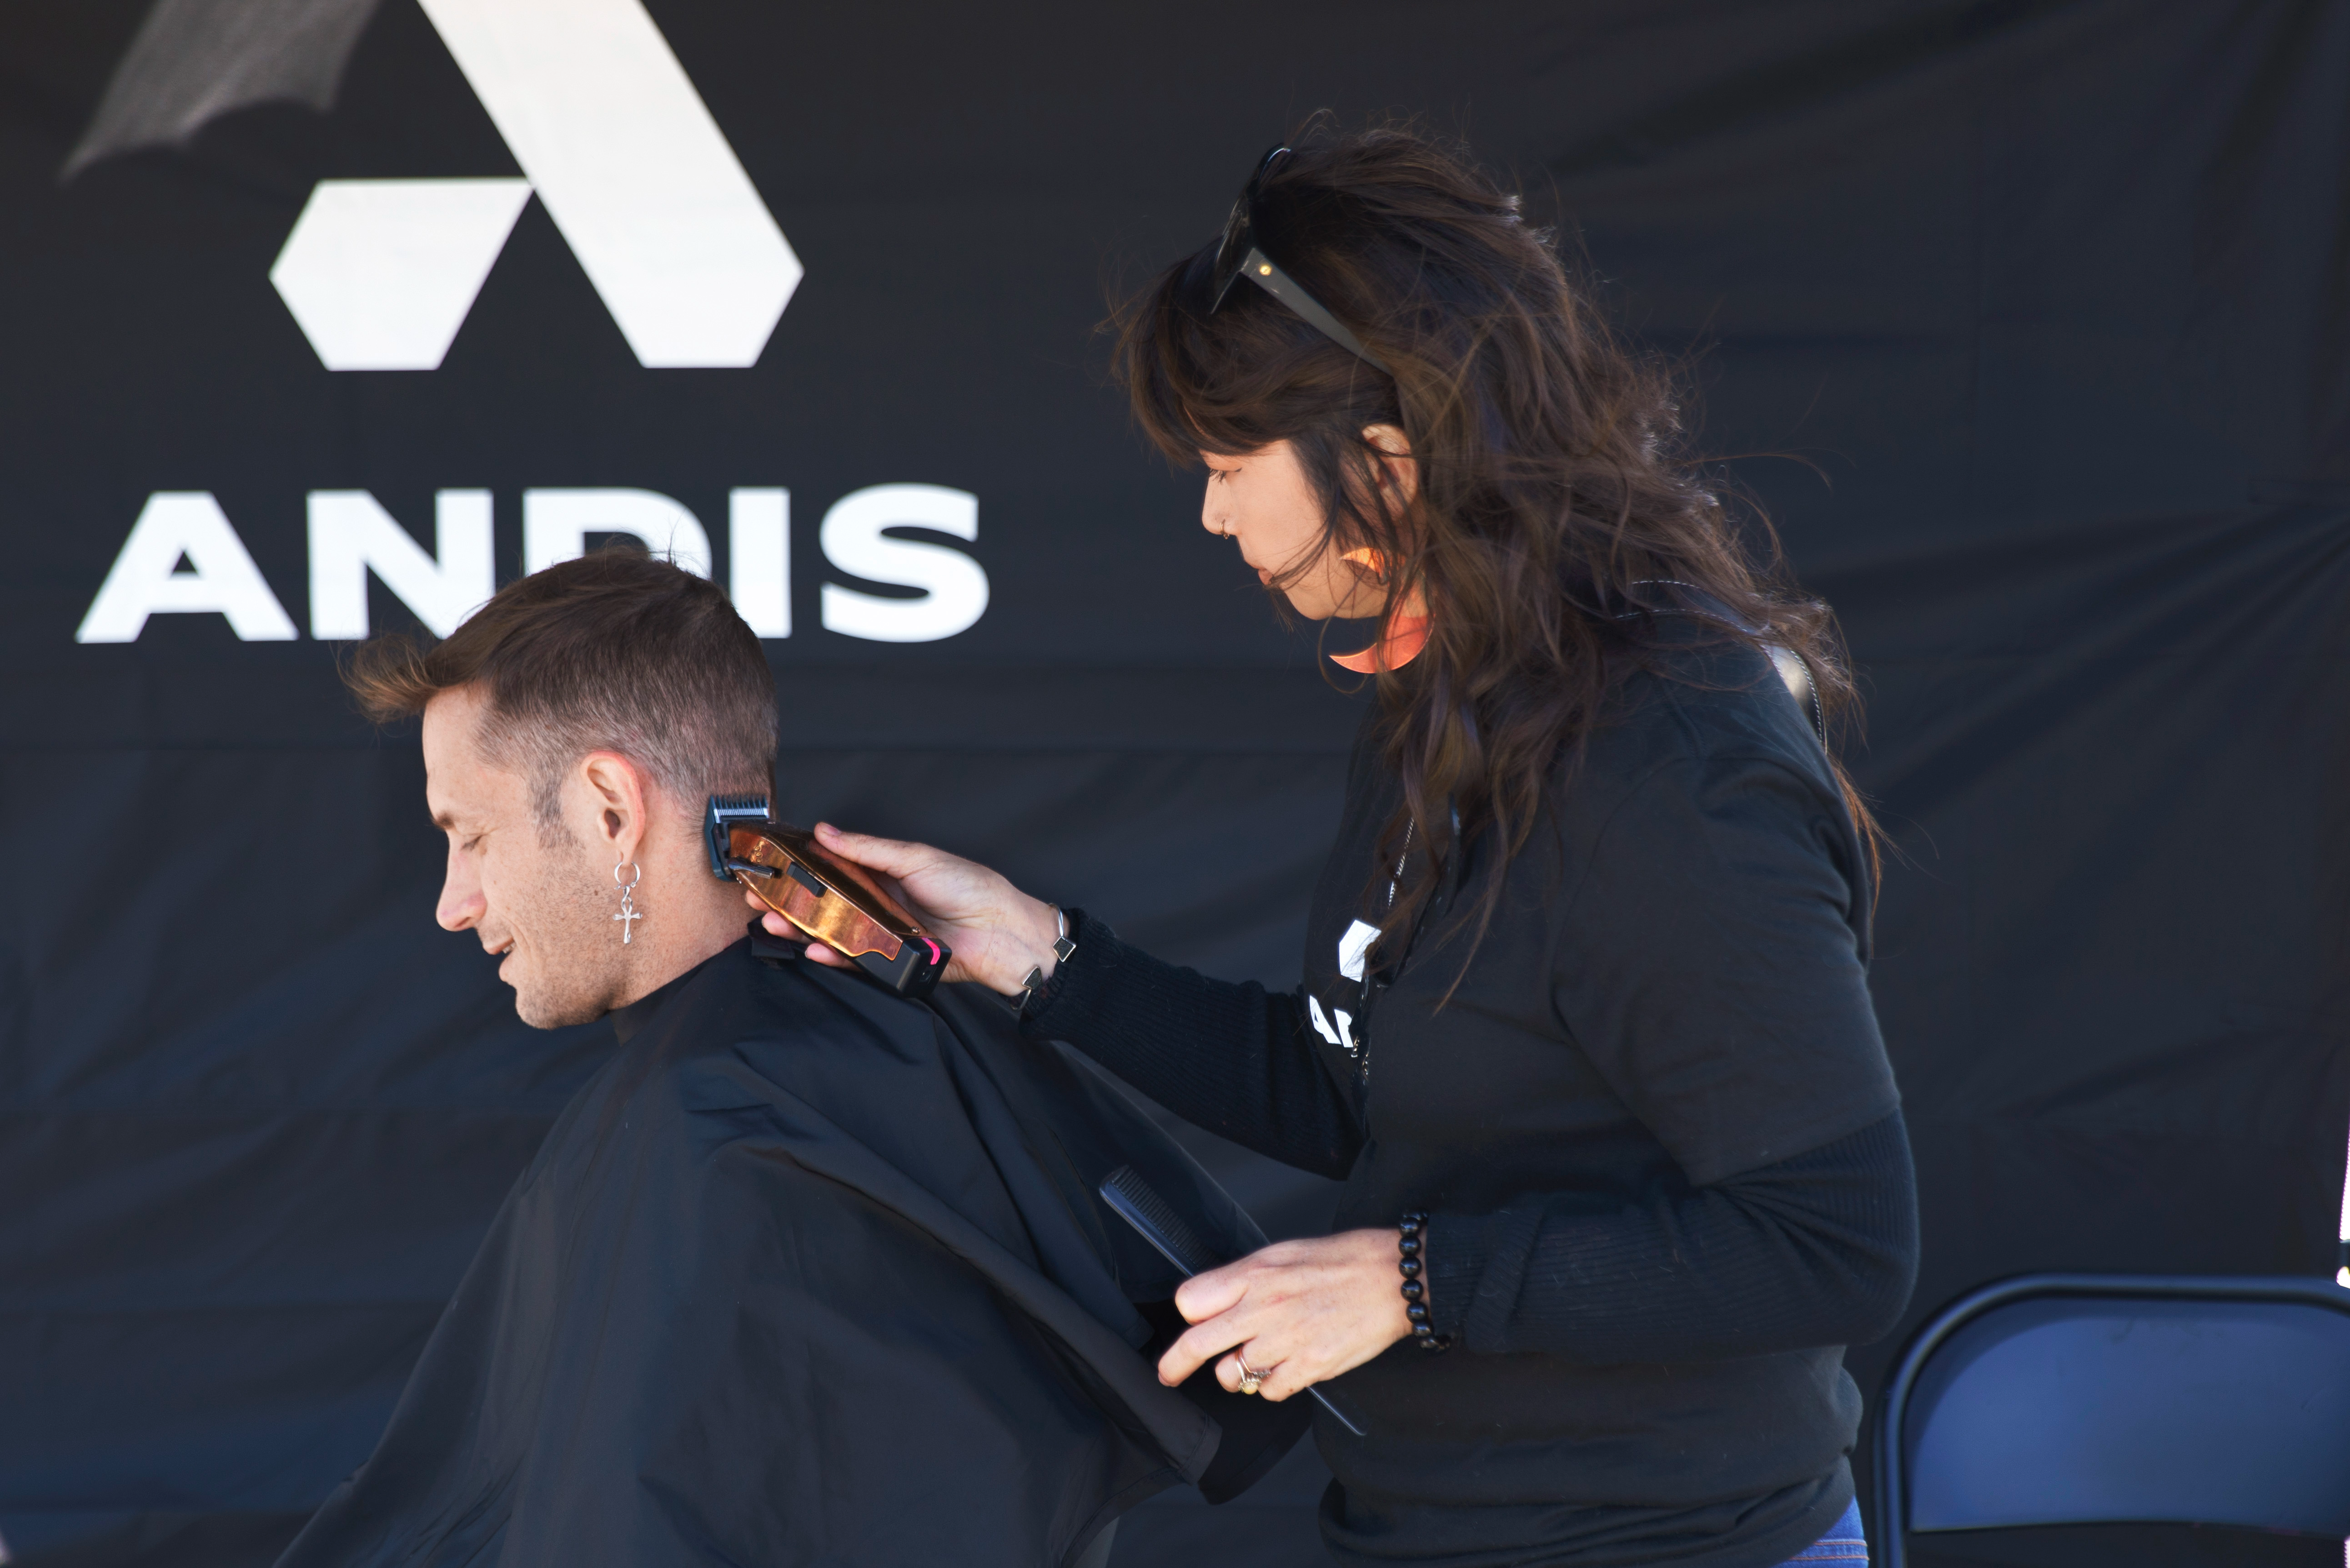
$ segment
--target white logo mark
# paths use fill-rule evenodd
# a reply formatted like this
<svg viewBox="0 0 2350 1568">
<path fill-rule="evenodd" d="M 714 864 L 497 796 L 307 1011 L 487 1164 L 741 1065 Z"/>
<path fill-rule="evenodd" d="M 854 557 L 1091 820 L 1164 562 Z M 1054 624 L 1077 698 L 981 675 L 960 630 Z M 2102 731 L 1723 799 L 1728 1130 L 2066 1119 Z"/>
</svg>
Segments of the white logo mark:
<svg viewBox="0 0 2350 1568">
<path fill-rule="evenodd" d="M 271 281 L 328 369 L 431 369 L 440 365 L 531 192 L 527 181 L 488 180 L 322 181 L 316 186 L 270 273 Z"/>
<path fill-rule="evenodd" d="M 1357 1052 L 1357 1047 L 1351 1034 L 1351 1016 L 1347 1011 L 1334 1009 L 1337 1028 L 1334 1031 L 1317 998 L 1309 992 L 1308 997 L 1310 1018 L 1318 1033 L 1330 1044 L 1338 1045 L 1351 1055 Z"/>
<path fill-rule="evenodd" d="M 743 368 L 755 363 L 804 270 L 671 49 L 638 0 L 421 0 L 421 5 L 524 171 L 525 180 L 321 181 L 297 221 L 269 275 L 328 369 L 431 369 L 439 366 L 530 193 L 535 189 L 641 365 L 650 368 Z"/>
</svg>

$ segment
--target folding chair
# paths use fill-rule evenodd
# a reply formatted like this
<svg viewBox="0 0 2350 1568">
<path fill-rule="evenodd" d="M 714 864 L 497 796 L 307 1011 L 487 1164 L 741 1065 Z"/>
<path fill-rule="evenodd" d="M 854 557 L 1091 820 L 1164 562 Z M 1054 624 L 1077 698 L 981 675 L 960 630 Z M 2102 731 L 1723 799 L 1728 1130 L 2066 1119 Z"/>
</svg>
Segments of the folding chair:
<svg viewBox="0 0 2350 1568">
<path fill-rule="evenodd" d="M 2183 1522 L 2247 1526 L 2340 1539 L 2350 1537 L 2350 1291 L 2323 1279 L 2054 1274 L 2022 1275 L 1976 1291 L 1943 1311 L 1912 1339 L 1888 1381 L 1878 1412 L 1874 1532 L 1880 1568 L 1906 1568 L 1905 1533 L 2085 1522 Z"/>
</svg>

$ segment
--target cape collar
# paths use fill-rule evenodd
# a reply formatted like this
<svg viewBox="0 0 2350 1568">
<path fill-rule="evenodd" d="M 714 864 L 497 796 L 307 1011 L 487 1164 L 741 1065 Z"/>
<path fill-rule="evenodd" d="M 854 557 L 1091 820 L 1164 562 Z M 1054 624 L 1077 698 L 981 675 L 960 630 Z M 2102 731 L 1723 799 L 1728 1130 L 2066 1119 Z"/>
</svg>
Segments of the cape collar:
<svg viewBox="0 0 2350 1568">
<path fill-rule="evenodd" d="M 743 944 L 736 943 L 699 963 L 634 1002 L 614 1010 L 607 1015 L 620 1043 L 625 1045 L 652 1017 L 662 1006 L 694 977 L 725 953 Z"/>
</svg>

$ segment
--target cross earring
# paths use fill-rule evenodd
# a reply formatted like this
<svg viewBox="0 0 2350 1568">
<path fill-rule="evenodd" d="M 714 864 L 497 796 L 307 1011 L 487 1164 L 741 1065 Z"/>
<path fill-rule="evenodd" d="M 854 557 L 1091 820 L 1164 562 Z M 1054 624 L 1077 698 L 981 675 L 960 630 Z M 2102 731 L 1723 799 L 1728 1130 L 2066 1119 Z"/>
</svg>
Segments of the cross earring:
<svg viewBox="0 0 2350 1568">
<path fill-rule="evenodd" d="M 641 878 L 641 867 L 631 862 L 616 864 L 613 874 L 616 885 L 620 888 L 620 910 L 612 917 L 612 920 L 623 922 L 623 945 L 631 943 L 634 922 L 646 917 L 633 909 L 632 898 L 633 888 Z M 632 874 L 629 882 L 621 883 L 620 878 L 624 864 Z"/>
</svg>

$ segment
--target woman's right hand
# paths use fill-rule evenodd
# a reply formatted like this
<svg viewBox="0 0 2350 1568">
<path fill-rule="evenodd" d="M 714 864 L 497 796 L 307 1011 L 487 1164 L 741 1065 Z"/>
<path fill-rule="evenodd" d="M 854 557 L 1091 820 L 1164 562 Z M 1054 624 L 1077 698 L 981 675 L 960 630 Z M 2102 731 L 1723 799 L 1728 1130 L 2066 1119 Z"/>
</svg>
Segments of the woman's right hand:
<svg viewBox="0 0 2350 1568">
<path fill-rule="evenodd" d="M 829 853 L 869 870 L 910 913 L 952 951 L 943 980 L 973 981 L 1005 996 L 1018 993 L 1032 969 L 1040 968 L 1048 978 L 1057 963 L 1053 947 L 1059 927 L 1053 906 L 1026 896 L 993 869 L 925 845 L 852 833 L 819 822 L 813 833 Z M 810 961 L 844 967 L 852 961 L 820 943 L 808 942 L 806 950 Z M 763 925 L 774 936 L 798 941 L 802 935 L 780 916 L 764 912 Z M 746 892 L 746 900 L 754 909 L 765 909 L 757 898 Z"/>
</svg>

